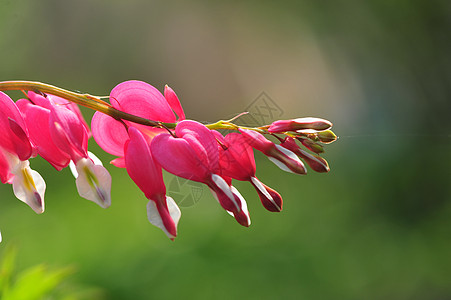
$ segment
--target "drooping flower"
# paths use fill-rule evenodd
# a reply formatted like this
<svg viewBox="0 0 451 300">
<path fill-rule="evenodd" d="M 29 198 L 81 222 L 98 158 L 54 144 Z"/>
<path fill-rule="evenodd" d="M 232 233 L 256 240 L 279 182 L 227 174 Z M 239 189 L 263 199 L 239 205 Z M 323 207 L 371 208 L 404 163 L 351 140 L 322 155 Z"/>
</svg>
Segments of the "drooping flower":
<svg viewBox="0 0 451 300">
<path fill-rule="evenodd" d="M 175 131 L 175 136 L 168 133 L 164 133 L 160 134 L 153 139 L 151 145 L 152 155 L 160 164 L 165 170 L 177 176 L 206 184 L 220 204 L 226 211 L 231 212 L 239 223 L 244 226 L 249 226 L 250 220 L 246 210 L 243 209 L 242 204 L 244 199 L 240 199 L 239 195 L 234 192 L 226 180 L 220 175 L 219 154 L 217 143 L 214 135 L 209 129 L 200 123 L 189 120 L 184 120 L 177 124 Z"/>
<path fill-rule="evenodd" d="M 16 197 L 27 204 L 37 213 L 42 213 L 44 210 L 44 204 L 45 182 L 38 172 L 30 169 L 28 159 L 34 154 L 33 148 L 29 140 L 26 126 L 21 113 L 14 102 L 4 93 L 0 91 L 0 179 L 2 183 L 9 183 L 13 185 L 13 190 Z"/>
<path fill-rule="evenodd" d="M 91 126 L 94 138 L 105 151 L 117 156 L 111 163 L 118 167 L 126 168 L 129 175 L 149 200 L 147 207 L 148 218 L 151 223 L 161 229 L 173 240 L 177 234 L 177 226 L 181 213 L 176 203 L 171 197 L 167 196 L 161 172 L 161 168 L 152 155 L 149 146 L 153 138 L 163 132 L 168 132 L 164 129 L 151 127 L 125 121 L 118 121 L 104 114 L 96 112 L 92 120 Z M 110 92 L 110 101 L 113 107 L 122 111 L 155 121 L 166 122 L 174 122 L 186 118 L 177 96 L 173 90 L 167 86 L 165 87 L 164 96 L 154 87 L 144 82 L 134 80 L 121 83 Z"/>
<path fill-rule="evenodd" d="M 174 200 L 170 197 L 166 195 L 166 189 L 163 180 L 161 167 L 152 156 L 150 148 L 141 132 L 133 127 L 129 127 L 130 140 L 125 144 L 125 162 L 127 171 L 130 177 L 142 191 L 149 200 L 147 207 L 148 218 L 151 223 L 163 230 L 170 239 L 174 239 L 177 234 L 177 224 L 180 218 L 181 214 L 180 210 Z"/>
<path fill-rule="evenodd" d="M 73 173 L 76 178 L 76 182 L 77 190 L 81 197 L 92 201 L 104 208 L 110 207 L 111 201 L 110 191 L 111 187 L 111 177 L 108 172 L 101 164 L 99 160 L 91 153 L 87 151 L 88 141 L 90 133 L 89 128 L 83 118 L 78 108 L 73 106 L 65 100 L 52 95 L 42 95 L 30 92 L 29 95 L 29 100 L 23 99 L 17 102 L 25 116 L 25 121 L 30 129 L 30 139 L 35 146 L 38 153 L 58 170 L 60 170 L 68 166 L 71 161 L 74 163 Z"/>
<path fill-rule="evenodd" d="M 70 155 L 63 151 L 53 142 L 50 131 L 50 109 L 37 105 L 32 104 L 30 101 L 23 99 L 17 101 L 17 105 L 23 114 L 28 128 L 30 140 L 34 146 L 38 154 L 51 164 L 56 170 L 61 170 L 69 164 L 70 160 Z"/>
</svg>

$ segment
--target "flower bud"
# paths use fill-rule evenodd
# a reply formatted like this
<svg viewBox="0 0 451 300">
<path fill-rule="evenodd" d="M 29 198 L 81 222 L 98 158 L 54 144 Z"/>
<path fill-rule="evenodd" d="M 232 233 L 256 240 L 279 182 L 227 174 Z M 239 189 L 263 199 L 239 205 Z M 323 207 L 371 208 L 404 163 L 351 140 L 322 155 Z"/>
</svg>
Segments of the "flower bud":
<svg viewBox="0 0 451 300">
<path fill-rule="evenodd" d="M 332 123 L 330 121 L 323 119 L 311 117 L 307 117 L 303 118 L 299 118 L 290 120 L 279 120 L 272 123 L 268 129 L 269 133 L 279 133 L 289 131 L 294 131 L 307 129 L 320 130 L 326 130 L 332 127 Z"/>
<path fill-rule="evenodd" d="M 323 147 L 319 144 L 312 141 L 308 139 L 299 139 L 304 146 L 311 151 L 317 153 L 323 153 L 324 151 Z"/>
<path fill-rule="evenodd" d="M 268 211 L 275 212 L 280 212 L 282 209 L 282 202 L 283 204 L 282 198 L 278 192 L 264 184 L 255 177 L 251 177 L 251 183 L 255 188 L 258 194 L 263 205 Z"/>
<path fill-rule="evenodd" d="M 316 134 L 318 138 L 321 143 L 328 144 L 333 142 L 337 140 L 337 136 L 335 134 L 332 130 L 325 130 L 323 131 L 317 132 Z"/>
</svg>

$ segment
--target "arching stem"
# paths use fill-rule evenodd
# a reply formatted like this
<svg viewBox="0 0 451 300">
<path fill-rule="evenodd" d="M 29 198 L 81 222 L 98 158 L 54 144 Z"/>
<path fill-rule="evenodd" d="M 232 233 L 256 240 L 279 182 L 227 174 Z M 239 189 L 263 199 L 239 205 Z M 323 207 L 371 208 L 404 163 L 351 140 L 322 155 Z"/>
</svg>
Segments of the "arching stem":
<svg viewBox="0 0 451 300">
<path fill-rule="evenodd" d="M 115 108 L 110 104 L 100 99 L 105 97 L 95 96 L 84 93 L 80 93 L 64 89 L 45 83 L 33 81 L 25 81 L 16 80 L 12 81 L 0 81 L 0 91 L 9 91 L 13 90 L 22 91 L 30 91 L 53 95 L 60 97 L 77 104 L 106 114 L 117 120 L 124 120 L 148 126 L 170 129 L 174 129 L 177 124 L 175 123 L 167 123 L 154 121 L 124 112 Z M 208 124 L 204 125 L 210 129 L 216 129 L 237 130 L 238 128 L 251 129 L 263 133 L 267 133 L 266 127 L 253 128 L 240 126 L 230 122 L 241 115 L 227 121 L 221 120 L 215 123 Z"/>
</svg>

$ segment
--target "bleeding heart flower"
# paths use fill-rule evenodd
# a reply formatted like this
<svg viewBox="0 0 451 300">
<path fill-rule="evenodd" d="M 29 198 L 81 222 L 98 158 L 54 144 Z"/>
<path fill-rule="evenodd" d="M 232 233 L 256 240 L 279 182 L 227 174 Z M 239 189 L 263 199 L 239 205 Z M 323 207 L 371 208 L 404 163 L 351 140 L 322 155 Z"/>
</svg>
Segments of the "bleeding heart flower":
<svg viewBox="0 0 451 300">
<path fill-rule="evenodd" d="M 90 131 L 77 106 L 61 98 L 51 95 L 42 95 L 30 92 L 28 95 L 30 99 L 22 99 L 17 102 L 19 107 L 25 116 L 25 121 L 30 129 L 30 138 L 38 153 L 58 170 L 65 168 L 72 161 L 76 166 L 72 169 L 77 171 L 73 173 L 76 178 L 77 189 L 81 197 L 92 201 L 104 208 L 109 207 L 111 203 L 110 188 L 111 190 L 111 177 L 108 172 L 93 154 L 89 154 L 87 150 Z"/>
<path fill-rule="evenodd" d="M 250 222 L 248 216 L 243 212 L 242 205 L 242 201 L 237 194 L 234 193 L 229 185 L 224 178 L 220 175 L 219 156 L 218 145 L 212 132 L 202 124 L 191 120 L 186 120 L 179 122 L 175 130 L 175 136 L 168 133 L 164 133 L 157 136 L 152 140 L 151 147 L 152 155 L 160 164 L 164 169 L 171 173 L 180 177 L 206 184 L 210 189 L 215 197 L 224 209 L 232 213 L 240 224 L 244 226 L 249 226 Z"/>
<path fill-rule="evenodd" d="M 150 127 L 126 121 L 118 121 L 104 114 L 96 112 L 93 117 L 91 125 L 94 139 L 105 151 L 117 156 L 111 163 L 118 167 L 126 168 L 131 178 L 145 194 L 149 201 L 147 207 L 149 222 L 160 228 L 172 239 L 177 235 L 177 224 L 180 218 L 180 210 L 172 198 L 167 196 L 161 173 L 161 167 L 153 158 L 148 146 L 153 138 L 166 130 L 159 128 Z M 154 87 L 144 82 L 132 80 L 121 83 L 110 92 L 110 101 L 113 107 L 122 111 L 155 121 L 166 122 L 174 122 L 186 118 L 177 96 L 173 90 L 167 86 L 165 87 L 164 96 Z"/>
<path fill-rule="evenodd" d="M 125 146 L 125 162 L 128 174 L 149 200 L 147 207 L 148 218 L 151 223 L 164 231 L 169 238 L 173 240 L 177 234 L 177 225 L 181 215 L 180 209 L 172 198 L 166 195 L 166 189 L 163 180 L 161 166 L 153 159 L 149 146 L 141 132 L 132 126 L 129 130 L 130 137 Z"/>
<path fill-rule="evenodd" d="M 6 94 L 0 91 L 0 178 L 2 183 L 9 183 L 13 185 L 13 190 L 16 197 L 27 204 L 37 213 L 42 213 L 44 210 L 44 203 L 45 183 L 42 177 L 37 172 L 30 169 L 28 160 L 33 154 L 33 148 L 29 141 L 27 130 L 23 117 L 16 105 Z"/>
</svg>

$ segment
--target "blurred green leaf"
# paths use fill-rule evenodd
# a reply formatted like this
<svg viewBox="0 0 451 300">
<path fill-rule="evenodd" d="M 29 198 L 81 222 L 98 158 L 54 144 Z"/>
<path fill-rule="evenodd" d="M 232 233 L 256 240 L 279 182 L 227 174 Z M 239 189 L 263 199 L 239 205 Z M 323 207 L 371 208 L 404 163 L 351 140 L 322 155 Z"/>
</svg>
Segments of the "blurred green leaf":
<svg viewBox="0 0 451 300">
<path fill-rule="evenodd" d="M 20 273 L 17 279 L 13 285 L 3 293 L 2 300 L 10 300 L 27 299 L 31 300 L 36 299 L 43 299 L 41 298 L 53 290 L 71 274 L 73 273 L 73 268 L 67 267 L 54 270 L 49 270 L 45 265 L 41 264 L 41 265 L 34 266 Z"/>
<path fill-rule="evenodd" d="M 15 265 L 16 255 L 17 251 L 15 247 L 10 245 L 5 249 L 3 256 L 1 264 L 0 275 L 0 291 L 4 291 L 9 289 L 9 286 L 14 269 Z"/>
<path fill-rule="evenodd" d="M 86 287 L 76 285 L 69 281 L 67 278 L 75 272 L 75 268 L 70 266 L 51 269 L 44 264 L 35 265 L 19 272 L 16 269 L 17 248 L 8 244 L 3 252 L 0 264 L 0 300 L 22 300 L 55 299 L 67 300 L 94 299 L 98 300 L 105 298 L 104 291 L 98 288 Z"/>
</svg>

